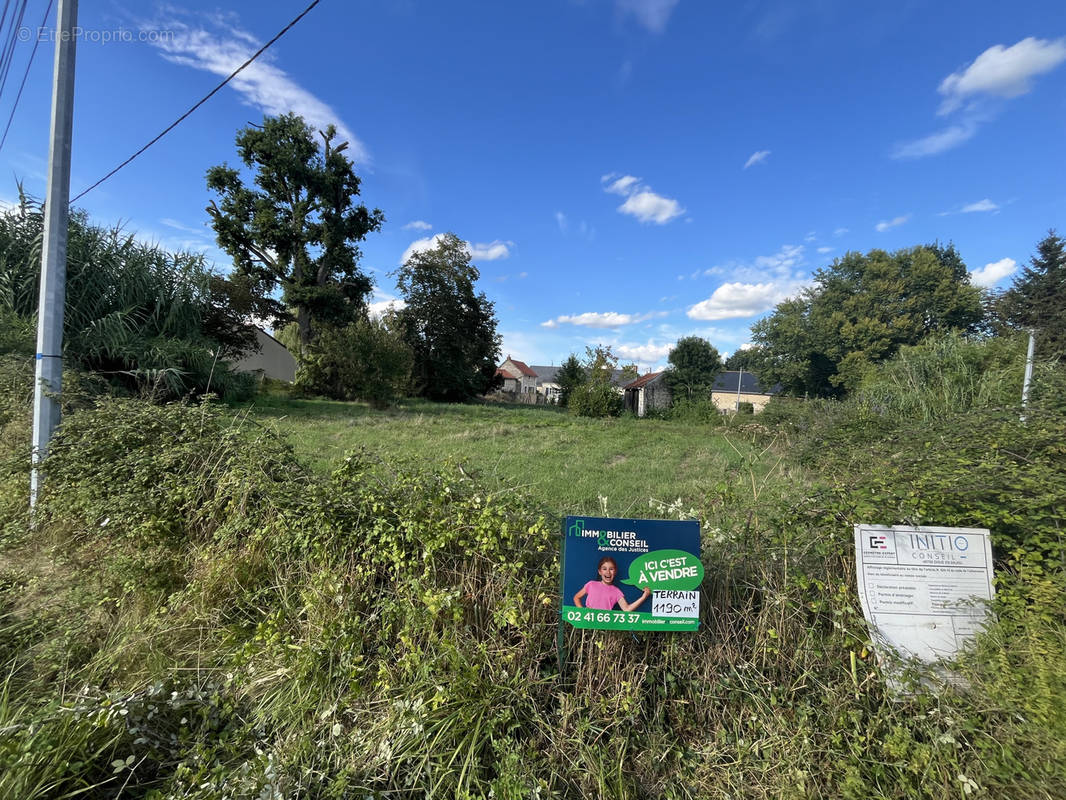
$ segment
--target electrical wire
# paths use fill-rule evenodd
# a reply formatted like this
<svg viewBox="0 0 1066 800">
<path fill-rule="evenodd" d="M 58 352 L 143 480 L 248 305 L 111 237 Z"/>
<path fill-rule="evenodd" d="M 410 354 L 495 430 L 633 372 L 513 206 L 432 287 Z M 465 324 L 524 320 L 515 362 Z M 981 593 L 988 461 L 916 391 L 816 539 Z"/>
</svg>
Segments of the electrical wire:
<svg viewBox="0 0 1066 800">
<path fill-rule="evenodd" d="M 76 201 L 111 177 L 130 163 L 189 116 L 257 58 L 294 26 L 316 6 L 322 0 L 314 0 L 307 7 L 277 34 L 212 90 L 165 129 L 132 155 L 97 181 L 70 200 L 71 205 Z"/>
<path fill-rule="evenodd" d="M 2 151 L 20 100 L 40 42 L 40 37 L 35 37 L 33 48 L 25 71 L 12 107 L 11 113 L 5 127 L 2 137 L 0 137 L 0 151 Z M 49 0 L 44 16 L 38 30 L 45 28 L 54 0 Z"/>
<path fill-rule="evenodd" d="M 21 31 L 28 0 L 23 0 L 17 13 L 17 18 L 12 18 L 12 25 L 9 38 L 9 44 L 5 49 L 2 60 L 0 58 L 0 98 L 5 88 L 17 45 L 19 32 Z"/>
</svg>

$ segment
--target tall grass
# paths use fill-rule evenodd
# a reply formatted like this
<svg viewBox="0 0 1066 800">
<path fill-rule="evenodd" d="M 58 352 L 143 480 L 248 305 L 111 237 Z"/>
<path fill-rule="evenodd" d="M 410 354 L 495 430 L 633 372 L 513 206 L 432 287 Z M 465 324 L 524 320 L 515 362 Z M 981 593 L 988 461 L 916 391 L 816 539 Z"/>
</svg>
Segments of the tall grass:
<svg viewBox="0 0 1066 800">
<path fill-rule="evenodd" d="M 105 228 L 91 224 L 83 211 L 71 214 L 67 249 L 64 351 L 75 366 L 105 375 L 115 383 L 155 391 L 172 397 L 213 388 L 216 393 L 247 398 L 253 389 L 251 379 L 231 373 L 225 362 L 218 359 L 221 345 L 203 334 L 204 320 L 212 303 L 222 302 L 210 294 L 210 272 L 200 254 L 170 253 L 157 246 L 145 243 L 118 227 Z M 0 336 L 0 351 L 32 356 L 44 219 L 41 206 L 22 194 L 19 206 L 0 212 L 0 322 L 6 329 Z"/>
<path fill-rule="evenodd" d="M 861 445 L 870 468 L 830 484 L 793 465 L 783 439 L 754 428 L 715 443 L 733 456 L 704 473 L 699 493 L 645 507 L 647 516 L 699 517 L 703 522 L 705 579 L 699 633 L 656 636 L 564 629 L 565 665 L 558 663 L 558 520 L 542 512 L 554 499 L 456 465 L 402 464 L 365 450 L 337 460 L 328 474 L 307 468 L 289 446 L 242 414 L 231 420 L 215 408 L 109 401 L 67 417 L 48 466 L 51 485 L 34 530 L 19 516 L 0 556 L 0 651 L 8 662 L 0 732 L 0 796 L 158 797 L 852 798 L 1060 797 L 1066 795 L 1063 620 L 1061 571 L 1052 558 L 1005 567 L 996 625 L 961 665 L 971 687 L 894 699 L 871 651 L 855 595 L 850 524 L 890 515 L 995 514 L 993 529 L 1039 527 L 1043 539 L 1016 545 L 1050 557 L 1056 500 L 1066 423 L 1057 412 L 1034 408 L 1029 427 L 1014 428 L 1013 416 L 956 420 L 936 462 L 912 430 L 885 444 L 873 436 Z M 985 456 L 974 426 L 991 443 L 1009 432 L 1016 448 L 973 472 L 973 484 L 936 507 L 931 499 L 952 485 L 943 464 Z M 476 407 L 469 415 L 506 428 L 509 438 L 554 433 L 550 419 Z M 625 421 L 562 431 L 585 442 L 628 435 Z M 1024 487 L 1013 506 L 997 511 L 996 495 Z M 374 424 L 414 425 L 412 416 L 399 412 Z M 679 439 L 661 436 L 660 448 L 678 448 L 691 431 Z M 461 411 L 438 409 L 451 428 Z"/>
<path fill-rule="evenodd" d="M 852 401 L 868 406 L 878 413 L 898 418 L 929 422 L 947 417 L 958 412 L 976 408 L 1020 406 L 1027 340 L 1024 335 L 973 341 L 954 331 L 931 336 L 918 345 L 902 347 L 894 358 L 869 372 Z"/>
</svg>

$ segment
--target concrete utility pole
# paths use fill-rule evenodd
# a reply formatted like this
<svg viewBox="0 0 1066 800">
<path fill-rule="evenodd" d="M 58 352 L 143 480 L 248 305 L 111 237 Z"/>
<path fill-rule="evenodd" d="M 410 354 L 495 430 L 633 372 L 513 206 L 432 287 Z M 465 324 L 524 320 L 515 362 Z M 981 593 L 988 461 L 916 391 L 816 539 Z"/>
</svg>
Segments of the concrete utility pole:
<svg viewBox="0 0 1066 800">
<path fill-rule="evenodd" d="M 741 367 L 739 371 L 738 380 L 737 397 L 735 405 L 735 411 L 739 412 L 740 399 L 741 395 L 741 387 L 743 375 L 743 367 Z"/>
<path fill-rule="evenodd" d="M 30 505 L 35 506 L 41 479 L 37 466 L 47 453 L 51 437 L 60 420 L 60 394 L 62 386 L 62 354 L 66 267 L 75 62 L 75 30 L 77 23 L 77 0 L 59 0 L 56 24 L 56 41 L 47 196 L 45 200 L 41 279 L 40 283 L 36 358 Z"/>
<path fill-rule="evenodd" d="M 1035 330 L 1030 328 L 1025 370 L 1023 382 L 1022 397 L 1022 405 L 1023 411 L 1020 420 L 1026 422 L 1026 412 L 1030 387 L 1033 366 L 1035 343 Z"/>
</svg>

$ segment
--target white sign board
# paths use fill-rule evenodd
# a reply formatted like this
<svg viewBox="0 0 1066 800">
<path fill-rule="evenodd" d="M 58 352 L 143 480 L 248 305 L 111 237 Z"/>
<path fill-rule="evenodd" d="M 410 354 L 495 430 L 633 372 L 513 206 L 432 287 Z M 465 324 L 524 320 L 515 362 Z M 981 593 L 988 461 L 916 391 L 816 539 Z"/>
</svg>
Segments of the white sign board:
<svg viewBox="0 0 1066 800">
<path fill-rule="evenodd" d="M 863 611 L 875 645 L 895 649 L 902 657 L 913 657 L 929 664 L 951 658 L 982 628 L 993 593 L 993 573 L 991 547 L 988 529 L 934 527 L 855 525 L 855 540 L 858 590 Z"/>
</svg>

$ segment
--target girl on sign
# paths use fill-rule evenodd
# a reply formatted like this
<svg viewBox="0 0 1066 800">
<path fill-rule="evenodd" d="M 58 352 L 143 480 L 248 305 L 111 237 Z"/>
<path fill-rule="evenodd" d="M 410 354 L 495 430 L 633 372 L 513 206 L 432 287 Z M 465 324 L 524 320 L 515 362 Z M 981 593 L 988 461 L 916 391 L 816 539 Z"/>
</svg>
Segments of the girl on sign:
<svg viewBox="0 0 1066 800">
<path fill-rule="evenodd" d="M 613 558 L 608 555 L 600 559 L 597 570 L 600 579 L 590 581 L 576 593 L 573 599 L 576 607 L 610 611 L 614 609 L 616 602 L 623 611 L 630 612 L 636 610 L 651 594 L 649 587 L 643 587 L 643 594 L 632 603 L 627 603 L 621 589 L 614 585 L 614 580 L 618 569 L 617 564 Z M 583 605 L 583 598 L 588 598 Z"/>
</svg>

